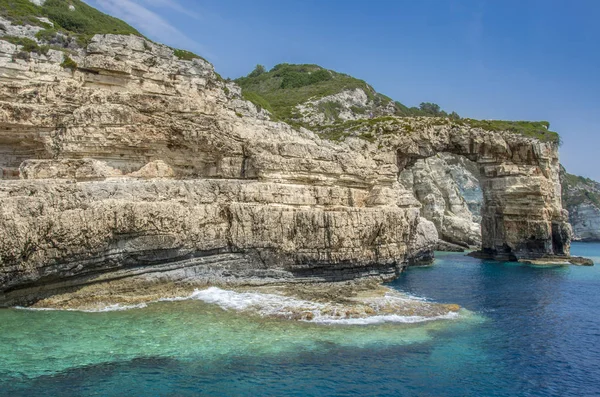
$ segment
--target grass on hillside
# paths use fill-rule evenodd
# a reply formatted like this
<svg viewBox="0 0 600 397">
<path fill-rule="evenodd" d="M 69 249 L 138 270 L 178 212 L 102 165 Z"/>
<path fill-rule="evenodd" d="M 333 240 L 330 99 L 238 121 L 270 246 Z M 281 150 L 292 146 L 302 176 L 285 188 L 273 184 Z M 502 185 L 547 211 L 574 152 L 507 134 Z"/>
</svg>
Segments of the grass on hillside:
<svg viewBox="0 0 600 397">
<path fill-rule="evenodd" d="M 377 92 L 363 80 L 357 79 L 348 75 L 325 69 L 317 65 L 309 64 L 302 64 L 296 65 L 284 63 L 277 65 L 267 72 L 260 64 L 249 75 L 235 80 L 242 88 L 243 92 L 254 104 L 263 108 L 271 108 L 273 116 L 277 119 L 283 120 L 293 125 L 300 125 L 301 116 L 295 108 L 297 105 L 339 93 L 345 90 L 363 89 L 372 105 L 368 107 L 353 106 L 351 109 L 355 114 L 368 116 L 371 112 L 376 116 L 382 115 L 377 111 L 393 102 L 394 115 L 402 117 L 417 116 L 430 116 L 459 118 L 454 112 L 450 115 L 434 104 L 428 103 L 421 104 L 420 108 L 406 106 L 399 102 L 395 102 L 390 98 Z M 319 103 L 317 110 L 325 115 L 326 119 L 335 123 L 339 122 L 339 114 L 341 110 L 341 106 L 334 102 Z"/>
<path fill-rule="evenodd" d="M 307 64 L 294 65 L 285 63 L 277 65 L 267 72 L 260 64 L 247 76 L 234 80 L 241 86 L 244 97 L 259 107 L 269 110 L 274 117 L 297 126 L 302 115 L 297 114 L 296 106 L 304 103 L 348 90 L 359 88 L 363 90 L 376 107 L 389 105 L 393 99 L 378 93 L 364 81 L 341 73 L 325 69 L 317 65 Z M 491 131 L 507 131 L 548 142 L 560 143 L 560 138 L 557 133 L 549 130 L 549 122 L 543 122 L 462 119 L 454 112 L 449 114 L 433 103 L 423 102 L 419 108 L 406 106 L 399 102 L 393 102 L 395 110 L 394 115 L 401 117 L 429 117 L 448 118 L 462 124 Z M 340 139 L 347 134 L 342 131 L 355 128 L 356 122 L 340 123 L 339 116 L 342 107 L 337 102 L 325 102 L 318 105 L 317 110 L 335 124 L 326 127 L 311 127 L 322 132 L 332 139 Z M 355 106 L 351 110 L 356 114 L 364 114 L 366 119 L 370 110 Z M 381 117 L 365 122 L 359 120 L 359 124 L 377 123 Z"/>
<path fill-rule="evenodd" d="M 371 141 L 378 135 L 384 134 L 395 133 L 401 131 L 405 133 L 412 133 L 419 127 L 409 123 L 401 123 L 401 118 L 390 116 L 384 116 L 371 119 L 352 120 L 331 125 L 322 126 L 314 128 L 324 138 L 336 141 L 342 140 L 349 136 L 354 136 Z M 556 132 L 548 131 L 549 123 L 544 121 L 537 122 L 519 121 L 485 120 L 462 119 L 458 120 L 454 120 L 447 117 L 424 118 L 423 120 L 427 120 L 423 126 L 442 125 L 449 125 L 454 124 L 466 126 L 473 128 L 480 128 L 490 131 L 506 131 L 525 136 L 534 138 L 546 142 L 548 141 L 558 143 L 560 142 L 560 137 Z M 393 127 L 402 124 L 403 124 L 401 129 Z"/>
<path fill-rule="evenodd" d="M 190 61 L 194 59 L 201 59 L 205 61 L 207 60 L 204 58 L 192 52 L 186 50 L 178 49 L 174 49 L 174 55 L 178 58 L 182 60 L 185 60 Z"/>
<path fill-rule="evenodd" d="M 316 99 L 335 94 L 345 90 L 352 90 L 360 87 L 371 100 L 387 103 L 390 99 L 377 93 L 365 82 L 347 75 L 324 69 L 316 65 L 305 64 L 299 65 L 279 64 L 266 73 L 251 73 L 247 76 L 235 80 L 242 88 L 246 96 L 260 101 L 259 105 L 263 108 L 271 107 L 274 117 L 287 121 L 292 121 L 296 116 L 294 107 L 311 99 Z M 270 106 L 265 106 L 265 100 Z"/>
<path fill-rule="evenodd" d="M 0 0 L 0 15 L 14 23 L 35 25 L 47 28 L 53 28 L 36 17 L 46 17 L 54 23 L 55 27 L 71 32 L 90 35 L 97 34 L 131 34 L 142 36 L 138 31 L 123 21 L 103 13 L 79 0 L 46 0 L 42 6 L 38 6 L 27 0 Z M 69 9 L 72 4 L 74 10 Z"/>
<path fill-rule="evenodd" d="M 600 208 L 600 183 L 588 178 L 567 173 L 563 168 L 561 172 L 563 206 L 567 208 L 581 204 L 586 201 L 588 201 Z"/>
<path fill-rule="evenodd" d="M 473 128 L 479 128 L 490 131 L 509 131 L 521 135 L 537 139 L 544 142 L 552 142 L 560 144 L 560 137 L 558 133 L 549 130 L 550 123 L 546 121 L 515 121 L 493 120 L 460 119 L 460 123 L 467 125 Z"/>
<path fill-rule="evenodd" d="M 24 37 L 7 36 L 3 36 L 2 39 L 16 45 L 22 45 L 22 50 L 29 53 L 34 52 L 40 54 L 47 54 L 50 48 L 49 46 L 41 46 L 35 41 L 31 39 Z"/>
<path fill-rule="evenodd" d="M 375 141 L 377 135 L 391 133 L 398 130 L 394 126 L 401 124 L 400 119 L 392 116 L 384 116 L 371 119 L 366 119 L 352 120 L 315 128 L 322 138 L 334 141 L 342 141 L 351 135 L 371 142 Z"/>
<path fill-rule="evenodd" d="M 134 35 L 144 37 L 137 30 L 122 20 L 103 13 L 79 0 L 46 0 L 42 6 L 38 6 L 27 0 L 0 0 L 0 15 L 13 23 L 21 25 L 25 24 L 39 26 L 45 28 L 36 34 L 36 38 L 51 45 L 67 47 L 69 37 L 74 38 L 81 47 L 85 47 L 95 34 L 107 34 Z M 180 59 L 189 60 L 197 58 L 205 59 L 189 51 L 174 49 L 174 55 Z M 55 26 L 40 21 L 37 17 L 47 17 Z M 23 51 L 33 52 L 25 47 Z M 71 5 L 75 9 L 70 9 Z M 27 43 L 30 48 L 31 43 Z"/>
</svg>

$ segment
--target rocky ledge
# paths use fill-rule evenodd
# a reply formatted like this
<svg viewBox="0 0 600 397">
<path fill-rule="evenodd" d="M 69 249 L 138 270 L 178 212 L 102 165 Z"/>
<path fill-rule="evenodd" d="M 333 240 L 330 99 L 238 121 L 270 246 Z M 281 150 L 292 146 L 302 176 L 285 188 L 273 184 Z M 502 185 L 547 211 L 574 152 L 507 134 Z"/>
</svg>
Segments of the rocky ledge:
<svg viewBox="0 0 600 397">
<path fill-rule="evenodd" d="M 288 284 L 263 286 L 240 286 L 226 289 L 214 285 L 208 286 L 195 286 L 178 283 L 154 283 L 143 277 L 134 277 L 123 280 L 113 280 L 105 283 L 88 285 L 67 290 L 36 302 L 31 308 L 45 310 L 49 309 L 87 311 L 92 312 L 141 308 L 156 302 L 190 300 L 198 300 L 217 305 L 226 310 L 234 310 L 246 314 L 290 320 L 311 321 L 320 323 L 363 324 L 394 321 L 405 322 L 418 322 L 442 319 L 457 319 L 461 310 L 460 305 L 434 303 L 406 295 L 373 282 L 361 280 L 339 283 Z"/>
<path fill-rule="evenodd" d="M 85 48 L 68 53 L 53 50 L 21 56 L 23 47 L 0 39 L 0 264 L 0 305 L 28 304 L 73 287 L 145 275 L 157 282 L 233 285 L 340 281 L 367 278 L 390 280 L 411 263 L 430 259 L 439 235 L 434 224 L 422 217 L 422 206 L 411 187 L 399 176 L 419 161 L 445 152 L 464 157 L 475 163 L 482 175 L 482 250 L 493 257 L 512 260 L 569 254 L 571 230 L 561 206 L 557 144 L 501 131 L 489 131 L 444 119 L 397 118 L 357 121 L 362 130 L 338 143 L 322 139 L 312 131 L 269 120 L 269 113 L 242 99 L 239 87 L 222 80 L 202 58 L 186 61 L 175 57 L 173 50 L 136 36 L 96 35 Z M 441 219 L 451 233 L 451 218 Z"/>
</svg>

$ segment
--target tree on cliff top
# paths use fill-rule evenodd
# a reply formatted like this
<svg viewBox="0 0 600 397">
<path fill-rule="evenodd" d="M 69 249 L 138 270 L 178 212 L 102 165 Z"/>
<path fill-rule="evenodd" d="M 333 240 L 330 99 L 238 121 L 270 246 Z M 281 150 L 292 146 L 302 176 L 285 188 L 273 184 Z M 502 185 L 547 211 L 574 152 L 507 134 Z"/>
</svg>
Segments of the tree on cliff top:
<svg viewBox="0 0 600 397">
<path fill-rule="evenodd" d="M 266 69 L 263 65 L 259 64 L 257 64 L 255 68 L 248 76 L 248 77 L 252 78 L 257 77 L 265 73 L 266 73 Z"/>
</svg>

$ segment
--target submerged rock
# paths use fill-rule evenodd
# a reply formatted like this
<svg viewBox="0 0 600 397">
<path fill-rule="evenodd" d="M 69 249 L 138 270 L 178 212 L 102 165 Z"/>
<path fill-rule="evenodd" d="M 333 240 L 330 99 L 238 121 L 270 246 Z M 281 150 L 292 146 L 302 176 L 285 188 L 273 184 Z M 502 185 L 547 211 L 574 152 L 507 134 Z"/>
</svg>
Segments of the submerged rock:
<svg viewBox="0 0 600 397">
<path fill-rule="evenodd" d="M 363 282 L 283 285 L 238 288 L 200 287 L 166 284 L 147 283 L 142 278 L 125 281 L 116 281 L 88 286 L 66 293 L 60 294 L 38 301 L 33 307 L 39 309 L 74 310 L 83 311 L 106 311 L 142 308 L 149 304 L 162 301 L 185 300 L 198 300 L 219 306 L 225 310 L 232 310 L 248 315 L 323 323 L 356 324 L 368 324 L 382 322 L 416 322 L 455 318 L 460 310 L 459 305 L 434 303 L 411 297 L 375 283 Z"/>
<path fill-rule="evenodd" d="M 522 259 L 518 261 L 521 263 L 543 266 L 546 265 L 550 266 L 563 265 L 593 266 L 594 266 L 594 262 L 590 258 L 579 257 L 569 256 L 571 257 L 544 257 L 533 259 Z"/>
</svg>

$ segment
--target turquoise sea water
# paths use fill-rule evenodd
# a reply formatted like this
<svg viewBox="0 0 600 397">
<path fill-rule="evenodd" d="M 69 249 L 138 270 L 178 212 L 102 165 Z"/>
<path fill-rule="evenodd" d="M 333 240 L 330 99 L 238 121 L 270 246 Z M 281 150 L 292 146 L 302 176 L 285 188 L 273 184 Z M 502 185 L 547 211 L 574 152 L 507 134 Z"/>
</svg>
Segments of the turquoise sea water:
<svg viewBox="0 0 600 397">
<path fill-rule="evenodd" d="M 457 303 L 466 308 L 458 318 L 410 324 L 390 323 L 367 325 L 328 325 L 263 318 L 240 313 L 196 300 L 156 303 L 140 309 L 97 313 L 0 309 L 0 396 L 72 395 L 127 396 L 149 395 L 312 396 L 339 395 L 404 396 L 600 396 L 600 244 L 575 243 L 572 254 L 592 257 L 598 265 L 594 267 L 539 267 L 479 260 L 458 254 L 440 253 L 433 267 L 410 269 L 389 286 L 436 302 Z"/>
</svg>

